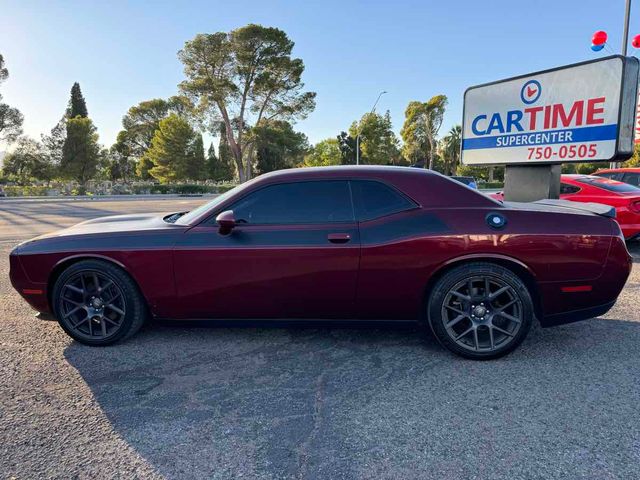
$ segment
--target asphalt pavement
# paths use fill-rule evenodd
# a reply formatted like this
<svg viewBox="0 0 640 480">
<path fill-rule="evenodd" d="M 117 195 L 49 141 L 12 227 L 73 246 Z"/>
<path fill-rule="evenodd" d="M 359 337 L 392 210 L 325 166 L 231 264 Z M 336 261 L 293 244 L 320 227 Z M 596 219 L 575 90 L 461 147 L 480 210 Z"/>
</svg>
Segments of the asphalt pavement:
<svg viewBox="0 0 640 480">
<path fill-rule="evenodd" d="M 205 200 L 199 199 L 165 201 L 125 202 L 0 202 L 0 477 L 26 479 L 38 478 L 379 479 L 634 479 L 640 478 L 640 272 L 637 264 L 616 306 L 605 317 L 550 329 L 534 329 L 519 350 L 497 361 L 475 362 L 454 357 L 417 329 L 406 328 L 322 328 L 301 326 L 293 328 L 150 325 L 124 344 L 95 349 L 73 342 L 55 323 L 38 320 L 9 284 L 7 254 L 19 240 L 85 219 L 106 214 L 185 210 Z M 640 249 L 632 247 L 640 260 Z"/>
</svg>

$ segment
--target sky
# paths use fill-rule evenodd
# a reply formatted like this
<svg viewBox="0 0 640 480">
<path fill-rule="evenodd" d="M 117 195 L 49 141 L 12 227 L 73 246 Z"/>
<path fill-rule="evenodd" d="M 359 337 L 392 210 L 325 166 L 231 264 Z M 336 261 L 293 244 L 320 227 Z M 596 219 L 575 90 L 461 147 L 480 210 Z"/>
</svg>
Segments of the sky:
<svg viewBox="0 0 640 480">
<path fill-rule="evenodd" d="M 50 130 L 64 114 L 73 82 L 79 82 L 102 144 L 110 147 L 121 127 L 121 120 L 128 108 L 144 100 L 168 97 L 177 93 L 177 84 L 185 78 L 176 53 L 197 34 L 227 31 L 252 23 L 281 28 L 295 43 L 293 55 L 303 59 L 306 68 L 303 77 L 307 89 L 318 93 L 316 110 L 295 126 L 314 143 L 347 129 L 351 122 L 370 111 L 379 93 L 385 90 L 376 111 L 390 110 L 395 132 L 401 131 L 406 106 L 411 100 L 425 101 L 437 94 L 445 94 L 449 100 L 441 134 L 461 122 L 463 93 L 469 86 L 620 52 L 625 0 L 522 0 L 320 1 L 217 0 L 171 1 L 70 1 L 0 0 L 0 48 L 11 76 L 0 88 L 4 102 L 21 110 L 25 117 L 24 133 L 36 138 Z M 601 29 L 608 32 L 611 51 L 593 52 L 589 49 L 592 32 Z M 630 36 L 640 33 L 640 7 L 635 3 L 631 18 Z"/>
</svg>

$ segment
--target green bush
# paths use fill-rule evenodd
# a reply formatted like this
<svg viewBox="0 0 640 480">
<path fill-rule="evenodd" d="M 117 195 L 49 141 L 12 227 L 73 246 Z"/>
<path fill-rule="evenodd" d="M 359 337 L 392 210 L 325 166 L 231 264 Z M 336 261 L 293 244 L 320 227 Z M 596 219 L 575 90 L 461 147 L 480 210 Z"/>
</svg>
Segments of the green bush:
<svg viewBox="0 0 640 480">
<path fill-rule="evenodd" d="M 5 186 L 3 188 L 7 196 L 11 197 L 26 196 L 46 196 L 47 192 L 51 188 L 44 186 Z"/>
<path fill-rule="evenodd" d="M 500 189 L 504 187 L 504 183 L 502 182 L 482 182 L 478 184 L 479 188 L 488 189 Z"/>
<path fill-rule="evenodd" d="M 150 188 L 150 193 L 155 194 L 165 194 L 174 193 L 173 190 L 176 186 L 168 185 L 155 185 Z"/>
<path fill-rule="evenodd" d="M 125 195 L 133 193 L 129 186 L 121 184 L 114 184 L 111 189 L 111 194 L 114 195 Z"/>
<path fill-rule="evenodd" d="M 236 185 L 230 184 L 223 184 L 225 185 L 221 185 L 217 186 L 217 193 L 221 194 L 226 192 L 236 187 Z"/>
<path fill-rule="evenodd" d="M 116 195 L 121 194 L 173 194 L 186 195 L 216 193 L 223 193 L 237 186 L 233 184 L 208 185 L 186 184 L 173 184 L 136 185 L 129 187 L 115 184 L 112 189 L 111 193 Z M 41 186 L 4 186 L 3 188 L 7 196 L 13 197 L 24 196 L 46 196 L 51 187 Z M 75 188 L 69 193 L 73 196 L 82 195 L 80 188 Z M 95 195 L 91 192 L 85 192 L 84 195 Z"/>
<path fill-rule="evenodd" d="M 216 193 L 216 186 L 204 185 L 185 184 L 183 185 L 177 185 L 174 193 L 181 194 L 193 194 Z"/>
<path fill-rule="evenodd" d="M 133 188 L 133 194 L 178 194 L 183 195 L 215 193 L 222 193 L 236 186 L 227 184 L 219 185 L 208 185 L 186 184 L 155 184 L 153 185 L 135 185 Z"/>
</svg>

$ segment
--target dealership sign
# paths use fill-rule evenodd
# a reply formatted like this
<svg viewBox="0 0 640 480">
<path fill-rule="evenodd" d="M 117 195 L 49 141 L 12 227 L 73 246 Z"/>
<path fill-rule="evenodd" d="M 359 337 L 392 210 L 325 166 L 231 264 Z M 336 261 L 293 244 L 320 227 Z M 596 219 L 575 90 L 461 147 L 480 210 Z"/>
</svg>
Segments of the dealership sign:
<svg viewBox="0 0 640 480">
<path fill-rule="evenodd" d="M 633 57 L 612 56 L 597 60 L 554 69 L 469 88 L 464 95 L 462 162 L 468 165 L 491 165 L 605 161 L 628 158 L 633 152 L 633 146 L 638 88 L 638 60 Z"/>
</svg>

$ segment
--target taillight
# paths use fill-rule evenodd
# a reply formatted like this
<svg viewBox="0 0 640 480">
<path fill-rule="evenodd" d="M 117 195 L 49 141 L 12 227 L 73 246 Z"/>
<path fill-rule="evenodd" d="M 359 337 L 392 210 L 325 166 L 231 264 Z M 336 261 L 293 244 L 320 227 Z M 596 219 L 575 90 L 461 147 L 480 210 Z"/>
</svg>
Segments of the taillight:
<svg viewBox="0 0 640 480">
<path fill-rule="evenodd" d="M 629 209 L 634 212 L 640 214 L 640 200 L 636 201 L 632 201 L 629 206 Z"/>
</svg>

